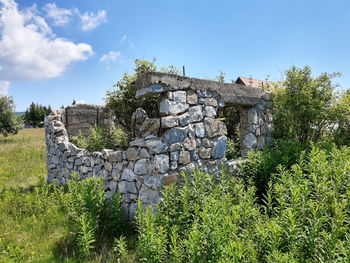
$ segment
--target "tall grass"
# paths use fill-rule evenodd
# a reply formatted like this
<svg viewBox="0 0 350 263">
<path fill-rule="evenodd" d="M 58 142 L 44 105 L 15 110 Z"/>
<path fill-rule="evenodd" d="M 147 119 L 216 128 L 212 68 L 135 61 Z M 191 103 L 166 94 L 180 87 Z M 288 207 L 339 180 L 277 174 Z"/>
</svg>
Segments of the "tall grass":
<svg viewBox="0 0 350 263">
<path fill-rule="evenodd" d="M 61 188 L 46 184 L 45 179 L 46 170 L 45 164 L 44 133 L 42 129 L 27 129 L 22 131 L 17 135 L 12 137 L 0 138 L 0 262 L 96 262 L 117 262 L 119 254 L 113 252 L 114 239 L 122 234 L 130 236 L 130 229 L 124 223 L 121 212 L 120 197 L 116 194 L 111 200 L 107 200 L 104 194 L 102 182 L 98 179 L 91 179 L 80 182 L 73 180 L 65 187 Z M 132 234 L 125 242 L 129 243 L 133 238 Z"/>
<path fill-rule="evenodd" d="M 138 253 L 141 261 L 148 262 L 286 262 L 350 262 L 350 190 L 350 148 L 345 147 L 340 149 L 334 148 L 329 152 L 314 148 L 309 155 L 301 157 L 299 161 L 289 169 L 279 167 L 268 185 L 264 205 L 258 205 L 254 183 L 246 184 L 242 178 L 227 175 L 215 176 L 204 173 L 194 172 L 192 180 L 185 176 L 181 187 L 170 186 L 165 189 L 163 202 L 160 206 L 158 214 L 154 215 L 144 208 L 138 217 Z"/>
</svg>

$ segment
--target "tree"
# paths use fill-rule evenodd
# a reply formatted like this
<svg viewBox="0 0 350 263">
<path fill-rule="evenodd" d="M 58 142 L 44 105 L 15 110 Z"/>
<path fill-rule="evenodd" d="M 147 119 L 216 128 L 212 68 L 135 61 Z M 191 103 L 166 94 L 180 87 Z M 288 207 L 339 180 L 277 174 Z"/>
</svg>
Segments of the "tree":
<svg viewBox="0 0 350 263">
<path fill-rule="evenodd" d="M 339 145 L 350 145 L 350 90 L 346 90 L 340 97 L 337 104 L 336 105 L 336 110 L 339 114 L 338 113 L 338 118 L 335 126 L 334 139 L 335 143 Z"/>
<path fill-rule="evenodd" d="M 12 98 L 7 96 L 0 96 L 0 134 L 7 136 L 10 134 L 16 134 L 20 128 L 22 123 L 20 118 L 16 115 L 14 102 Z"/>
<path fill-rule="evenodd" d="M 133 83 L 140 74 L 147 72 L 153 72 L 157 70 L 155 59 L 151 61 L 136 59 L 135 62 L 134 74 L 125 73 L 121 81 L 117 82 L 114 86 L 118 88 L 117 90 L 107 91 L 106 106 L 115 117 L 116 124 L 127 134 L 130 139 L 133 135 L 131 120 L 132 115 L 137 108 L 142 108 L 147 112 L 149 116 L 155 117 L 159 117 L 159 104 L 158 106 L 159 95 L 149 96 L 146 98 L 135 98 L 136 90 Z M 175 74 L 179 72 L 173 65 L 167 68 L 163 67 L 161 71 Z"/>
<path fill-rule="evenodd" d="M 45 117 L 51 112 L 51 108 L 49 105 L 48 107 L 40 105 L 41 104 L 36 104 L 33 102 L 32 102 L 29 107 L 26 111 L 24 115 L 24 119 L 26 123 L 34 127 L 42 127 L 43 122 Z"/>
<path fill-rule="evenodd" d="M 311 142 L 317 142 L 333 133 L 336 121 L 340 112 L 336 110 L 337 96 L 335 89 L 338 86 L 332 83 L 332 78 L 339 76 L 339 73 L 324 73 L 316 77 L 312 76 L 312 72 L 310 67 L 301 68 L 293 67 L 286 71 L 286 79 L 282 84 L 281 88 L 276 90 L 274 101 L 275 119 L 274 123 L 276 132 L 274 136 L 277 138 L 294 139 L 304 144 Z"/>
</svg>

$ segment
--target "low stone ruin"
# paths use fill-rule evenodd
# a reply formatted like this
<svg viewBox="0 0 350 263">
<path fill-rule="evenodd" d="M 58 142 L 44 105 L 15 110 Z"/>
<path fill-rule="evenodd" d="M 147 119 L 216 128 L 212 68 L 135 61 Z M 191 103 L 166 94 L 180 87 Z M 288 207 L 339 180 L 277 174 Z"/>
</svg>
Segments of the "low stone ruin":
<svg viewBox="0 0 350 263">
<path fill-rule="evenodd" d="M 106 193 L 110 196 L 117 191 L 121 193 L 124 211 L 131 218 L 135 215 L 137 201 L 140 197 L 145 206 L 153 206 L 160 202 L 162 186 L 176 183 L 181 172 L 192 172 L 197 166 L 200 170 L 214 173 L 220 171 L 223 166 L 234 166 L 235 162 L 226 160 L 225 155 L 227 147 L 227 131 L 225 123 L 217 119 L 218 108 L 236 104 L 240 107 L 241 147 L 241 152 L 243 156 L 251 149 L 262 148 L 271 142 L 272 121 L 271 106 L 272 98 L 271 94 L 260 89 L 236 84 L 230 84 L 185 77 L 164 73 L 153 72 L 141 75 L 135 82 L 136 93 L 137 97 L 161 94 L 159 107 L 161 118 L 153 118 L 140 108 L 134 113 L 131 121 L 135 129 L 135 138 L 125 151 L 105 149 L 100 152 L 91 152 L 77 147 L 69 141 L 69 111 L 62 109 L 47 117 L 45 123 L 47 150 L 47 180 L 50 184 L 54 179 L 58 185 L 67 183 L 71 176 L 72 172 L 77 172 L 80 180 L 90 177 L 99 177 L 103 178 Z M 81 129 L 86 132 L 85 120 L 76 116 L 75 120 L 82 120 Z"/>
</svg>

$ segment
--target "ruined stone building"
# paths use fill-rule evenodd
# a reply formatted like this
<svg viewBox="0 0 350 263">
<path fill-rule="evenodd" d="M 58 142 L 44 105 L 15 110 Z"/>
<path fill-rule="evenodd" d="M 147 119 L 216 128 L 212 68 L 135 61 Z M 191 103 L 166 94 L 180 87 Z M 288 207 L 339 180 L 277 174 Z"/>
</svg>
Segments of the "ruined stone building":
<svg viewBox="0 0 350 263">
<path fill-rule="evenodd" d="M 261 149 L 271 142 L 272 118 L 271 109 L 272 95 L 261 89 L 235 83 L 231 84 L 186 77 L 166 73 L 150 72 L 139 76 L 135 83 L 137 97 L 161 94 L 161 99 L 159 104 L 160 118 L 149 117 L 142 109 L 138 109 L 133 116 L 136 129 L 136 137 L 126 150 L 105 149 L 100 152 L 91 152 L 77 147 L 69 141 L 69 136 L 76 134 L 80 130 L 86 133 L 95 123 L 100 123 L 106 119 L 106 113 L 103 106 L 89 105 L 77 105 L 68 107 L 48 116 L 45 121 L 47 149 L 47 181 L 51 183 L 54 179 L 59 184 L 66 184 L 73 172 L 78 172 L 80 180 L 90 177 L 103 177 L 106 192 L 109 196 L 117 191 L 122 194 L 123 209 L 132 218 L 137 206 L 136 201 L 140 197 L 145 205 L 159 204 L 162 186 L 177 182 L 179 175 L 182 171 L 191 172 L 197 167 L 202 171 L 217 172 L 224 166 L 234 166 L 235 161 L 225 159 L 225 154 L 227 147 L 227 128 L 224 122 L 217 119 L 218 111 L 234 105 L 239 109 L 239 119 L 241 150 L 243 157 L 251 149 Z"/>
</svg>

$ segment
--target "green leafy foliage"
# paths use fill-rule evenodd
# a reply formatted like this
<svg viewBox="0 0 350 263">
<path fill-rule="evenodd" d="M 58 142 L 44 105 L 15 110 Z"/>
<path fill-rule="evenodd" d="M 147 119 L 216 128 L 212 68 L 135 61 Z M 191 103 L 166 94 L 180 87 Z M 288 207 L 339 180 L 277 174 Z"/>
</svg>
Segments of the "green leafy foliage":
<svg viewBox="0 0 350 263">
<path fill-rule="evenodd" d="M 350 145 L 350 90 L 346 90 L 340 97 L 335 107 L 336 107 L 336 112 L 343 113 L 338 115 L 338 119 L 336 124 L 335 125 L 334 142 L 338 145 Z"/>
<path fill-rule="evenodd" d="M 20 128 L 22 124 L 22 122 L 20 118 L 15 114 L 15 106 L 14 102 L 12 98 L 7 96 L 1 96 L 0 94 L 0 132 L 3 136 L 7 136 L 10 134 L 17 134 L 17 133 Z"/>
<path fill-rule="evenodd" d="M 239 177 L 227 175 L 214 176 L 196 171 L 189 180 L 185 175 L 182 186 L 169 186 L 164 189 L 163 201 L 158 208 L 158 212 L 155 216 L 148 210 L 142 209 L 137 219 L 139 235 L 138 248 L 140 259 L 149 262 L 348 262 L 350 249 L 348 245 L 350 234 L 349 207 L 350 197 L 348 189 L 350 182 L 350 148 L 334 148 L 329 152 L 314 147 L 308 155 L 302 155 L 296 163 L 289 170 L 280 165 L 270 182 L 266 194 L 266 201 L 262 206 L 256 202 L 255 187 Z"/>
<path fill-rule="evenodd" d="M 79 147 L 87 149 L 91 151 L 100 151 L 103 149 L 119 149 L 117 148 L 126 149 L 129 145 L 129 138 L 122 130 L 109 125 L 102 125 L 96 126 L 90 129 L 90 135 L 84 135 L 81 131 L 78 136 L 73 136 L 71 139 L 72 142 Z"/>
<path fill-rule="evenodd" d="M 288 169 L 293 165 L 299 161 L 299 159 L 303 157 L 308 148 L 300 143 L 295 141 L 279 140 L 275 140 L 273 144 L 269 147 L 265 147 L 263 151 L 252 151 L 248 152 L 247 159 L 242 161 L 238 166 L 236 173 L 236 175 L 244 180 L 247 185 L 250 182 L 254 183 L 258 200 L 261 203 L 268 187 L 272 175 L 277 172 L 278 167 L 282 166 Z"/>
<path fill-rule="evenodd" d="M 28 124 L 32 126 L 33 127 L 41 127 L 43 126 L 44 118 L 51 112 L 51 108 L 49 105 L 48 107 L 40 105 L 41 104 L 35 104 L 33 101 L 25 112 L 23 117 L 26 124 Z"/>
<path fill-rule="evenodd" d="M 118 89 L 110 91 L 107 90 L 106 105 L 114 116 L 117 124 L 130 138 L 133 138 L 133 129 L 130 119 L 137 108 L 142 108 L 152 117 L 159 117 L 159 112 L 158 105 L 159 95 L 150 96 L 141 98 L 135 98 L 136 90 L 133 83 L 140 74 L 147 72 L 153 72 L 157 70 L 155 59 L 151 61 L 136 59 L 134 71 L 132 74 L 126 73 L 124 74 L 122 79 L 115 85 Z M 160 70 L 170 73 L 177 74 L 178 70 L 173 66 L 167 67 L 169 68 L 164 67 Z"/>
<path fill-rule="evenodd" d="M 332 82 L 332 78 L 339 76 L 339 73 L 328 74 L 324 73 L 316 77 L 312 76 L 312 72 L 310 67 L 301 68 L 293 67 L 286 71 L 286 79 L 282 84 L 282 88 L 277 90 L 274 97 L 275 113 L 275 119 L 274 123 L 276 130 L 274 137 L 279 138 L 298 140 L 300 143 L 305 144 L 313 142 L 318 142 L 332 135 L 335 127 L 334 125 L 343 112 L 337 111 L 335 106 L 338 99 L 335 90 L 338 87 Z"/>
</svg>

